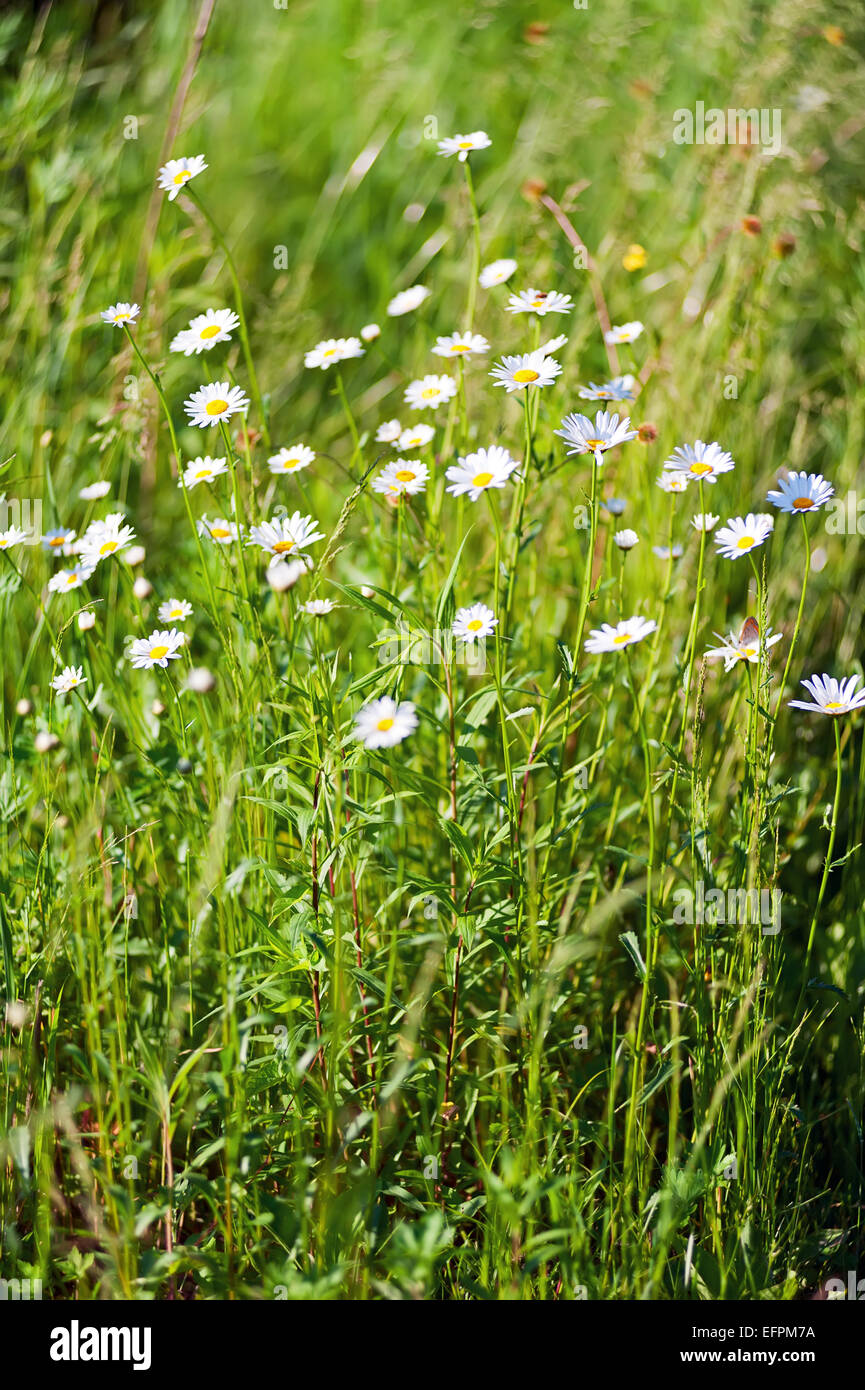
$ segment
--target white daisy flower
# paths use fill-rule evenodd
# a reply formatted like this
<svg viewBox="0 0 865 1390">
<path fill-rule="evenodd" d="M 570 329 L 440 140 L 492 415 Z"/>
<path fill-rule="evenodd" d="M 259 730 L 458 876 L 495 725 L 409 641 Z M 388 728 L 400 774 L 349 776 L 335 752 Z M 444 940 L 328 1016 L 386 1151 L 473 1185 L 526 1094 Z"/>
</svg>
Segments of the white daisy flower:
<svg viewBox="0 0 865 1390">
<path fill-rule="evenodd" d="M 98 481 L 98 482 L 88 485 L 81 489 L 78 495 L 80 499 L 88 501 L 101 499 L 107 495 L 111 490 L 111 484 L 107 481 Z"/>
<path fill-rule="evenodd" d="M 269 585 L 275 592 L 283 593 L 292 588 L 311 566 L 310 560 L 306 556 L 304 559 L 291 561 L 277 561 L 269 566 L 266 572 L 266 578 Z"/>
<path fill-rule="evenodd" d="M 554 291 L 541 291 L 530 288 L 511 295 L 506 306 L 507 311 L 515 314 L 530 312 L 542 317 L 549 313 L 570 313 L 574 306 L 571 296 Z"/>
<path fill-rule="evenodd" d="M 170 160 L 158 170 L 158 188 L 169 192 L 169 201 L 174 201 L 186 183 L 208 168 L 203 155 L 199 155 L 192 157 L 184 157 Z"/>
<path fill-rule="evenodd" d="M 178 333 L 169 346 L 169 351 L 182 352 L 188 356 L 206 351 L 221 342 L 230 341 L 232 332 L 239 326 L 239 317 L 231 310 L 210 308 L 190 321 L 188 328 Z"/>
<path fill-rule="evenodd" d="M 786 478 L 778 480 L 778 491 L 770 490 L 767 494 L 767 499 L 781 511 L 790 513 L 819 510 L 834 496 L 834 487 L 821 474 L 791 471 Z"/>
<path fill-rule="evenodd" d="M 369 703 L 358 712 L 354 721 L 354 736 L 362 740 L 368 749 L 377 749 L 393 746 L 401 742 L 417 727 L 418 721 L 414 705 L 409 702 L 397 703 L 389 697 L 383 697 Z"/>
<path fill-rule="evenodd" d="M 748 618 L 738 635 L 731 631 L 726 638 L 718 633 L 713 634 L 719 639 L 720 647 L 706 649 L 706 658 L 710 660 L 724 660 L 726 672 L 730 672 L 741 660 L 754 665 L 760 661 L 761 645 L 759 626 L 755 618 Z M 773 633 L 770 627 L 766 632 L 763 644 L 767 650 L 782 639 L 783 633 Z"/>
<path fill-rule="evenodd" d="M 303 554 L 309 546 L 324 539 L 324 535 L 317 530 L 318 524 L 310 515 L 303 515 L 296 510 L 290 517 L 282 516 L 270 521 L 266 521 L 250 528 L 248 544 L 255 545 L 277 559 L 289 555 L 295 557 Z"/>
<path fill-rule="evenodd" d="M 388 303 L 386 311 L 389 317 L 399 317 L 415 310 L 430 296 L 431 292 L 425 286 L 416 285 L 408 289 L 400 292 Z"/>
<path fill-rule="evenodd" d="M 313 599 L 299 606 L 299 611 L 303 612 L 310 616 L 319 617 L 325 616 L 331 613 L 337 606 L 331 599 Z"/>
<path fill-rule="evenodd" d="M 198 456 L 188 464 L 182 476 L 182 480 L 178 480 L 178 487 L 184 486 L 188 490 L 203 482 L 210 482 L 228 472 L 228 464 L 224 458 L 212 458 L 208 456 Z"/>
<path fill-rule="evenodd" d="M 201 386 L 184 404 L 184 409 L 189 417 L 189 424 L 201 428 L 211 426 L 228 419 L 236 413 L 245 413 L 251 403 L 240 387 L 232 385 L 228 382 L 219 381 Z"/>
<path fill-rule="evenodd" d="M 57 528 L 44 533 L 39 540 L 43 549 L 48 552 L 57 552 L 65 554 L 72 553 L 69 549 L 75 540 L 76 531 L 65 528 Z"/>
<path fill-rule="evenodd" d="M 269 471 L 273 474 L 282 474 L 295 472 L 307 467 L 313 462 L 316 456 L 315 452 L 305 445 L 299 443 L 289 447 L 281 448 L 278 452 L 268 458 Z"/>
<path fill-rule="evenodd" d="M 199 535 L 206 535 L 217 544 L 229 545 L 239 539 L 239 529 L 235 522 L 221 518 L 210 521 L 205 515 L 197 523 L 197 528 Z"/>
<path fill-rule="evenodd" d="M 643 331 L 643 324 L 639 321 L 631 321 L 622 325 L 614 326 L 604 334 L 604 341 L 611 344 L 625 344 L 635 341 Z"/>
<path fill-rule="evenodd" d="M 569 342 L 567 335 L 559 335 L 550 339 L 539 345 L 537 351 L 546 356 L 553 355 Z"/>
<path fill-rule="evenodd" d="M 381 327 L 376 323 L 370 323 L 361 328 L 360 333 L 361 339 L 365 342 L 375 341 L 381 335 Z"/>
<path fill-rule="evenodd" d="M 482 288 L 488 289 L 506 282 L 517 269 L 517 261 L 509 258 L 503 258 L 490 263 L 482 268 L 478 278 L 478 282 Z"/>
<path fill-rule="evenodd" d="M 714 538 L 718 552 L 726 558 L 734 559 L 749 552 L 764 543 L 772 530 L 771 519 L 755 514 L 749 514 L 744 518 L 731 518 L 716 534 Z"/>
<path fill-rule="evenodd" d="M 347 360 L 363 356 L 365 351 L 359 338 L 355 337 L 323 340 L 312 349 L 305 353 L 304 362 L 305 367 L 326 370 L 334 364 Z"/>
<path fill-rule="evenodd" d="M 613 538 L 615 544 L 620 550 L 627 551 L 634 547 L 639 541 L 639 535 L 633 530 L 629 528 L 615 532 Z"/>
<path fill-rule="evenodd" d="M 425 447 L 434 439 L 435 431 L 433 427 L 425 423 L 420 423 L 401 431 L 396 442 L 396 447 L 401 453 Z"/>
<path fill-rule="evenodd" d="M 865 689 L 856 692 L 856 687 L 860 679 L 859 675 L 854 675 L 840 682 L 824 673 L 822 676 L 814 675 L 801 681 L 813 698 L 814 703 L 792 700 L 787 703 L 792 707 L 821 713 L 831 716 L 839 716 L 865 707 Z"/>
<path fill-rule="evenodd" d="M 603 401 L 632 402 L 636 396 L 636 381 L 632 373 L 614 378 L 610 381 L 600 385 L 590 382 L 588 387 L 580 387 L 578 393 L 580 398 L 593 401 Z"/>
<path fill-rule="evenodd" d="M 627 507 L 627 503 L 625 499 L 612 497 L 601 500 L 600 506 L 612 516 L 619 516 L 623 514 Z"/>
<path fill-rule="evenodd" d="M 72 567 L 58 570 L 48 582 L 48 592 L 63 592 L 80 587 L 94 573 L 95 565 L 90 563 L 82 562 Z"/>
<path fill-rule="evenodd" d="M 66 666 L 50 683 L 52 689 L 59 693 L 65 694 L 86 682 L 82 667 Z"/>
<path fill-rule="evenodd" d="M 653 632 L 657 626 L 657 622 L 637 616 L 621 621 L 614 626 L 606 623 L 599 629 L 592 629 L 585 642 L 585 651 L 596 654 L 616 651 L 642 640 Z"/>
<path fill-rule="evenodd" d="M 399 419 L 393 419 L 380 425 L 376 431 L 375 438 L 377 442 L 390 443 L 394 443 L 399 439 L 402 429 Z"/>
<path fill-rule="evenodd" d="M 601 464 L 603 455 L 611 448 L 635 438 L 638 431 L 631 430 L 629 417 L 620 418 L 618 414 L 599 410 L 593 422 L 589 417 L 574 412 L 563 419 L 562 428 L 554 432 L 566 440 L 568 455 L 593 454 L 597 462 Z"/>
<path fill-rule="evenodd" d="M 503 386 L 508 393 L 524 390 L 530 386 L 543 387 L 551 385 L 562 370 L 561 366 L 554 358 L 546 356 L 540 350 L 526 354 L 503 356 L 502 361 L 494 366 L 490 373 L 497 385 Z"/>
<path fill-rule="evenodd" d="M 77 623 L 79 630 L 84 631 L 92 630 L 96 623 L 96 614 L 90 609 L 82 609 L 77 616 Z"/>
<path fill-rule="evenodd" d="M 665 470 L 682 472 L 690 477 L 713 485 L 720 474 L 731 471 L 735 466 L 732 456 L 716 442 L 706 443 L 697 439 L 693 445 L 685 444 L 675 448 L 671 457 L 665 461 L 663 466 Z"/>
<path fill-rule="evenodd" d="M 0 533 L 0 550 L 6 550 L 23 543 L 27 543 L 27 532 L 16 525 L 13 525 Z"/>
<path fill-rule="evenodd" d="M 461 162 L 465 162 L 470 152 L 490 147 L 492 143 L 485 131 L 479 130 L 463 135 L 459 134 L 452 137 L 446 137 L 438 142 L 438 155 L 449 157 L 456 155 Z"/>
<path fill-rule="evenodd" d="M 482 603 L 476 603 L 470 606 L 460 608 L 456 611 L 452 628 L 453 636 L 463 640 L 472 641 L 490 637 L 499 621 L 493 610 Z"/>
<path fill-rule="evenodd" d="M 438 337 L 435 344 L 431 350 L 434 355 L 449 358 L 487 353 L 491 349 L 488 340 L 480 334 L 467 332 Z"/>
<path fill-rule="evenodd" d="M 140 312 L 140 307 L 137 303 L 119 302 L 101 312 L 102 322 L 117 326 L 134 323 Z"/>
<path fill-rule="evenodd" d="M 453 398 L 457 391 L 457 385 L 452 377 L 445 375 L 427 375 L 423 378 L 410 382 L 404 393 L 404 401 L 413 409 L 434 409 Z"/>
<path fill-rule="evenodd" d="M 136 639 L 131 643 L 127 652 L 127 658 L 136 669 L 150 669 L 155 666 L 167 668 L 169 661 L 180 657 L 180 651 L 186 640 L 185 634 L 174 629 L 169 630 L 157 630 L 151 633 L 149 637 Z"/>
<path fill-rule="evenodd" d="M 692 519 L 691 524 L 695 530 L 700 531 L 711 532 L 714 528 L 719 520 L 719 516 L 710 513 L 708 514 L 695 514 Z"/>
<path fill-rule="evenodd" d="M 79 542 L 79 552 L 83 562 L 94 565 L 127 547 L 135 537 L 135 530 L 125 523 L 123 513 L 110 514 L 106 519 L 93 521 Z"/>
<path fill-rule="evenodd" d="M 664 471 L 656 480 L 656 485 L 666 492 L 672 494 L 685 492 L 691 480 L 687 473 L 672 471 Z"/>
<path fill-rule="evenodd" d="M 373 480 L 371 486 L 375 492 L 393 496 L 418 494 L 424 491 L 429 477 L 429 469 L 425 464 L 409 460 L 391 460 Z"/>
<path fill-rule="evenodd" d="M 471 501 L 476 502 L 487 488 L 503 488 L 520 461 L 512 459 L 506 449 L 496 444 L 459 458 L 458 464 L 450 466 L 445 473 L 450 484 L 445 491 L 456 497 L 467 493 Z"/>
<path fill-rule="evenodd" d="M 175 598 L 171 598 L 161 604 L 158 610 L 157 615 L 160 620 L 173 623 L 186 621 L 193 613 L 192 605 L 188 601 Z"/>
</svg>

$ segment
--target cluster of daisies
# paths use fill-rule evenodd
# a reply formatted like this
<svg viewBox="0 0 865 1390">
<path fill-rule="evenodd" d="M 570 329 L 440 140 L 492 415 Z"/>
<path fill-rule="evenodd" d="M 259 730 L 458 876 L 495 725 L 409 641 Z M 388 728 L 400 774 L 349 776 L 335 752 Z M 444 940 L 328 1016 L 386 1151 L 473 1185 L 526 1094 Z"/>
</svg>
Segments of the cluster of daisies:
<svg viewBox="0 0 865 1390">
<path fill-rule="evenodd" d="M 703 509 L 703 490 L 736 467 L 732 458 L 718 443 L 698 440 L 675 447 L 656 482 L 671 497 L 698 486 L 701 508 L 690 523 L 703 539 L 712 531 L 718 554 L 733 561 L 762 545 L 773 531 L 774 515 L 765 512 L 730 518 L 716 531 L 720 517 Z M 246 527 L 239 518 L 202 516 L 196 523 L 198 533 L 218 547 L 253 546 L 268 557 L 267 578 L 274 590 L 288 589 L 312 567 L 311 548 L 326 539 L 314 517 L 295 509 Z M 47 587 L 52 594 L 84 586 L 100 563 L 123 552 L 131 559 L 135 532 L 119 511 L 90 523 L 80 538 L 67 528 L 50 531 L 41 538 L 43 549 L 73 561 L 54 572 Z M 393 507 L 424 492 L 430 480 L 435 427 L 425 421 L 406 425 L 393 418 L 379 425 L 374 439 L 395 452 L 371 481 L 371 488 Z M 206 381 L 183 402 L 190 427 L 220 427 L 226 454 L 197 456 L 181 468 L 177 486 L 187 491 L 215 483 L 232 470 L 228 420 L 249 410 L 250 399 L 234 379 Z M 470 329 L 436 337 L 430 355 L 453 364 L 458 374 L 431 372 L 407 383 L 403 395 L 405 407 L 416 414 L 454 408 L 466 366 L 492 352 L 488 338 Z M 446 493 L 476 503 L 486 494 L 504 489 L 528 466 L 501 444 L 493 443 L 459 455 L 446 469 Z M 566 456 L 591 458 L 593 470 L 601 468 L 608 453 L 642 435 L 625 415 L 601 408 L 593 417 L 576 412 L 566 415 L 555 433 L 563 440 Z M 551 386 L 563 371 L 556 355 L 568 340 L 560 334 L 524 353 L 505 355 L 487 370 L 494 385 L 525 398 Z M 157 610 L 165 626 L 129 643 L 126 657 L 136 669 L 166 668 L 183 654 L 188 642 L 180 624 L 192 614 L 189 603 L 172 597 Z M 355 734 L 371 749 L 394 746 L 418 727 L 414 705 L 384 697 L 367 704 L 355 718 Z M 170 340 L 169 351 L 195 358 L 230 340 L 242 321 L 233 310 L 208 307 Z M 792 472 L 766 497 L 776 510 L 793 513 L 820 510 L 833 495 L 833 488 L 821 475 Z M 322 340 L 304 353 L 304 367 L 325 372 L 364 355 L 382 332 L 378 324 L 369 322 L 354 336 Z M 706 653 L 708 659 L 722 659 L 728 671 L 740 662 L 754 663 L 782 638 L 770 629 L 762 635 L 751 618 L 738 636 L 732 632 Z M 840 683 L 826 675 L 804 682 L 815 703 L 791 702 L 794 706 L 837 715 L 865 705 L 856 675 Z M 657 632 L 657 621 L 637 616 L 589 631 L 584 650 L 593 656 L 623 650 Z M 531 286 L 509 293 L 505 309 L 511 315 L 565 316 L 575 307 L 569 294 Z M 494 637 L 498 616 L 482 602 L 457 609 L 452 635 L 467 643 Z M 626 374 L 578 388 L 580 399 L 606 405 L 633 403 L 639 390 L 636 377 Z M 159 171 L 158 182 L 171 201 L 209 166 L 201 155 L 171 160 Z M 271 475 L 293 474 L 311 466 L 317 455 L 307 444 L 299 443 L 277 449 L 267 460 Z M 466 164 L 471 153 L 491 146 L 485 131 L 439 140 L 438 153 Z M 385 310 L 391 319 L 417 311 L 430 296 L 430 289 L 417 283 L 393 296 Z M 130 340 L 141 311 L 139 304 L 119 301 L 102 312 L 102 321 L 124 330 Z M 479 268 L 478 283 L 486 291 L 509 282 L 519 265 L 508 257 Z M 603 335 L 608 344 L 631 345 L 644 333 L 643 324 L 636 320 L 609 327 Z M 83 668 L 68 666 L 52 682 L 53 690 L 65 694 L 84 683 Z M 336 606 L 321 598 L 300 606 L 309 615 L 321 619 Z M 615 545 L 625 553 L 640 542 L 635 530 L 615 531 Z M 14 527 L 0 535 L 0 550 L 26 542 L 25 533 Z M 654 549 L 670 561 L 683 552 L 677 547 Z M 79 627 L 93 626 L 90 608 L 79 613 Z M 607 498 L 606 508 L 616 516 L 624 507 Z M 101 483 L 80 496 L 104 496 Z M 428 461 L 412 456 L 426 450 Z"/>
</svg>

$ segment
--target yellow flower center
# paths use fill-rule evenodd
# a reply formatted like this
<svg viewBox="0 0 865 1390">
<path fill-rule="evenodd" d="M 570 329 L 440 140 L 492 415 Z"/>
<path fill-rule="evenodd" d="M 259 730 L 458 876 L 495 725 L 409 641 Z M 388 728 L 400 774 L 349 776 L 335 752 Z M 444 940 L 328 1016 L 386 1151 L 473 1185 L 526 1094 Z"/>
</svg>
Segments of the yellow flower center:
<svg viewBox="0 0 865 1390">
<path fill-rule="evenodd" d="M 750 657 L 757 654 L 757 648 L 753 647 L 747 647 L 742 649 L 742 655 L 746 657 Z"/>
<path fill-rule="evenodd" d="M 56 537 L 49 538 L 49 543 L 50 547 L 54 548 L 62 546 L 64 543 L 65 538 L 61 536 Z"/>
<path fill-rule="evenodd" d="M 106 555 L 114 552 L 117 548 L 119 542 L 115 541 L 108 541 L 103 544 L 100 549 L 100 555 Z"/>
<path fill-rule="evenodd" d="M 217 398 L 208 402 L 205 408 L 207 414 L 211 416 L 215 416 L 223 413 L 228 407 L 228 403 L 226 400 Z"/>
<path fill-rule="evenodd" d="M 230 537 L 231 533 L 229 529 L 218 527 L 211 527 L 211 533 L 212 537 L 218 539 L 222 539 Z"/>
<path fill-rule="evenodd" d="M 211 475 L 211 469 L 205 468 L 200 470 L 194 475 L 196 480 L 203 480 L 209 478 Z"/>
<path fill-rule="evenodd" d="M 151 647 L 150 654 L 151 659 L 158 660 L 165 657 L 169 650 L 168 646 L 160 645 L 160 646 Z"/>
<path fill-rule="evenodd" d="M 73 571 L 67 577 L 66 581 L 68 586 L 71 586 L 75 585 L 78 579 L 78 573 Z"/>
<path fill-rule="evenodd" d="M 827 711 L 830 710 L 835 711 L 845 709 L 843 702 L 839 702 L 827 702 L 824 707 Z"/>
<path fill-rule="evenodd" d="M 421 392 L 422 399 L 433 399 L 439 395 L 439 388 L 435 387 L 428 387 Z"/>
<path fill-rule="evenodd" d="M 473 619 L 467 625 L 467 630 L 472 631 L 478 631 L 482 626 L 482 620 L 478 619 Z"/>
<path fill-rule="evenodd" d="M 814 504 L 813 498 L 804 496 L 794 499 L 793 504 L 794 509 L 800 510 L 804 510 L 812 508 Z"/>
<path fill-rule="evenodd" d="M 396 479 L 401 482 L 406 482 L 411 481 L 416 477 L 412 469 L 401 469 L 395 475 Z"/>
<path fill-rule="evenodd" d="M 600 439 L 593 438 L 585 440 L 586 447 L 592 450 L 605 447 L 606 441 Z"/>
<path fill-rule="evenodd" d="M 200 337 L 203 339 L 208 340 L 217 336 L 222 331 L 220 324 L 210 324 L 201 330 Z"/>
<path fill-rule="evenodd" d="M 181 185 L 191 176 L 189 170 L 182 170 L 174 175 L 173 179 L 174 185 Z"/>
<path fill-rule="evenodd" d="M 752 547 L 755 543 L 755 537 L 744 535 L 737 540 L 736 545 L 739 550 L 746 550 Z"/>
<path fill-rule="evenodd" d="M 459 148 L 465 150 L 470 150 L 474 147 L 471 141 L 463 141 L 459 143 Z"/>
<path fill-rule="evenodd" d="M 389 731 L 392 727 L 394 723 L 393 717 L 385 717 L 377 721 L 376 728 L 378 731 L 385 732 Z"/>
<path fill-rule="evenodd" d="M 477 487 L 485 487 L 493 480 L 493 474 L 490 472 L 480 472 L 473 479 L 473 485 Z"/>
<path fill-rule="evenodd" d="M 527 368 L 523 368 L 514 372 L 513 377 L 514 381 L 521 384 L 529 384 L 539 379 L 539 373 L 533 370 Z"/>
<path fill-rule="evenodd" d="M 712 472 L 712 466 L 698 461 L 691 464 L 689 472 L 699 476 Z"/>
<path fill-rule="evenodd" d="M 293 549 L 296 544 L 294 540 L 288 539 L 286 540 L 281 540 L 274 543 L 272 548 L 275 553 L 284 553 Z"/>
<path fill-rule="evenodd" d="M 451 344 L 451 353 L 467 353 L 471 351 L 470 346 L 466 344 Z"/>
<path fill-rule="evenodd" d="M 613 645 L 622 645 L 626 643 L 630 640 L 631 635 L 628 631 L 624 633 L 618 634 L 613 638 Z"/>
</svg>

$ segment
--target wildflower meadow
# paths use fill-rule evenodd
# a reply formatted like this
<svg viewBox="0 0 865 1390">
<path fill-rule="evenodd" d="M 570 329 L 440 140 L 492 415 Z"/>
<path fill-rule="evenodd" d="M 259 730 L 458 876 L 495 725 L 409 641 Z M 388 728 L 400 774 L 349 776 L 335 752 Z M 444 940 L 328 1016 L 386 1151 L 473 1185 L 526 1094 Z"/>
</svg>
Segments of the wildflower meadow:
<svg viewBox="0 0 865 1390">
<path fill-rule="evenodd" d="M 859 6 L 618 0 L 530 7 L 507 0 L 462 4 L 114 2 L 10 9 L 0 17 L 2 96 L 0 571 L 3 748 L 0 763 L 0 1184 L 2 1296 L 85 1302 L 242 1300 L 800 1302 L 863 1297 L 865 886 L 865 524 L 864 23 Z"/>
</svg>

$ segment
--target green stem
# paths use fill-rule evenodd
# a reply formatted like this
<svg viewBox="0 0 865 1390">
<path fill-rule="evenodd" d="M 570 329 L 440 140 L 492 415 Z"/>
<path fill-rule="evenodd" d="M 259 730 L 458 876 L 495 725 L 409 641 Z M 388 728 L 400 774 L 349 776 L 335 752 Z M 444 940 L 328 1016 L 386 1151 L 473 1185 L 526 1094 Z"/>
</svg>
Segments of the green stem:
<svg viewBox="0 0 865 1390">
<path fill-rule="evenodd" d="M 218 226 L 196 190 L 187 186 L 187 191 L 205 218 L 218 244 L 224 252 L 235 295 L 235 305 L 239 321 L 239 328 L 241 343 L 250 383 L 250 387 L 262 425 L 262 432 L 266 446 L 271 447 L 271 438 L 267 419 L 250 349 L 248 332 L 243 303 L 243 298 L 236 266 L 231 252 Z"/>
</svg>

